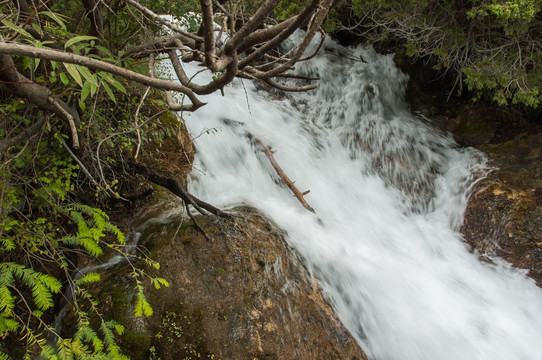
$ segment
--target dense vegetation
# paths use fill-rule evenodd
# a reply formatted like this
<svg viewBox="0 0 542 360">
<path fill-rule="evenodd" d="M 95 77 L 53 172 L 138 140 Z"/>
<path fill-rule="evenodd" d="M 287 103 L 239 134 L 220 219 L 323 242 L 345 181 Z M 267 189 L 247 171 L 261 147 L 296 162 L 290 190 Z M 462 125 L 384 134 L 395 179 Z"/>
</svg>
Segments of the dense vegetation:
<svg viewBox="0 0 542 360">
<path fill-rule="evenodd" d="M 442 73 L 450 72 L 455 79 L 449 91 L 463 94 L 469 91 L 469 95 L 475 100 L 486 96 L 502 106 L 517 105 L 533 108 L 539 107 L 542 99 L 542 0 L 438 0 L 434 1 L 414 0 L 389 1 L 385 0 L 353 0 L 345 5 L 355 16 L 355 20 L 345 21 L 347 29 L 362 36 L 370 43 L 384 42 L 405 47 L 407 55 L 415 59 L 420 58 Z"/>
<path fill-rule="evenodd" d="M 115 340 L 124 332 L 123 325 L 100 314 L 100 305 L 88 288 L 101 279 L 97 272 L 80 272 L 81 265 L 95 263 L 104 253 L 122 255 L 131 265 L 132 284 L 136 293 L 133 309 L 134 316 L 149 316 L 153 313 L 145 296 L 145 286 L 168 286 L 166 279 L 150 277 L 138 263 L 160 266 L 142 252 L 129 253 L 124 233 L 109 218 L 118 210 L 124 217 L 151 188 L 150 182 L 164 185 L 200 211 L 217 210 L 186 193 L 178 181 L 155 171 L 165 149 L 180 159 L 183 155 L 183 125 L 168 111 L 188 112 L 204 105 L 197 97 L 219 90 L 239 76 L 260 81 L 264 86 L 292 90 L 310 89 L 313 85 L 289 88 L 272 80 L 277 76 L 288 77 L 291 66 L 297 62 L 324 19 L 332 0 L 310 1 L 279 23 L 271 18 L 280 1 L 242 2 L 213 2 L 209 0 L 178 2 L 155 0 L 142 1 L 50 0 L 5 0 L 0 2 L 0 209 L 0 359 L 29 359 L 40 356 L 46 359 L 126 359 Z M 184 72 L 181 61 L 197 61 L 214 73 L 213 80 L 206 84 L 195 84 Z M 291 53 L 281 57 L 274 48 L 301 26 L 307 29 L 306 41 Z M 53 326 L 53 316 L 65 305 L 77 324 L 73 333 L 59 333 Z M 175 80 L 162 79 L 154 73 L 156 63 L 167 57 L 175 68 Z M 229 36 L 226 41 L 216 41 L 213 34 L 216 29 Z M 169 14 L 185 20 L 174 23 L 156 14 Z M 169 170 L 173 162 L 162 161 Z"/>
</svg>

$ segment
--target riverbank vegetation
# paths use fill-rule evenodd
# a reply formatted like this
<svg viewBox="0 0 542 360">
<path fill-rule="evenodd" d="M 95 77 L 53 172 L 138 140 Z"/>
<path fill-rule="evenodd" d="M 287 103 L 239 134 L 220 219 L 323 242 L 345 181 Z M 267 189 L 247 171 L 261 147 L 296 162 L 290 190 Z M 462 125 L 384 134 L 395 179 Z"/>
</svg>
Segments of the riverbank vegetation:
<svg viewBox="0 0 542 360">
<path fill-rule="evenodd" d="M 500 106 L 516 106 L 530 108 L 539 108 L 542 98 L 542 0 L 480 0 L 466 1 L 462 0 L 420 1 L 353 0 L 343 5 L 343 9 L 350 17 L 344 17 L 337 29 L 354 33 L 372 44 L 383 44 L 389 48 L 404 47 L 408 56 L 415 60 L 419 59 L 429 66 L 439 71 L 442 76 L 449 75 L 453 80 L 448 90 L 450 94 L 466 95 L 473 100 L 490 99 Z"/>
<path fill-rule="evenodd" d="M 30 359 L 39 356 L 46 359 L 125 359 L 115 339 L 125 330 L 116 320 L 103 318 L 89 288 L 101 278 L 98 272 L 80 272 L 81 266 L 103 261 L 103 253 L 120 255 L 132 264 L 132 285 L 136 291 L 133 311 L 135 316 L 150 316 L 153 312 L 145 295 L 145 286 L 168 286 L 167 280 L 150 276 L 137 265 L 141 262 L 159 267 L 142 252 L 133 253 L 128 250 L 124 233 L 113 221 L 116 211 L 126 216 L 144 196 L 152 191 L 153 182 L 167 187 L 202 212 L 218 210 L 190 195 L 168 174 L 158 174 L 155 170 L 172 170 L 170 161 L 160 161 L 162 152 L 176 152 L 177 157 L 189 156 L 181 122 L 169 115 L 169 111 L 189 112 L 203 106 L 200 96 L 221 90 L 236 77 L 254 79 L 267 88 L 301 91 L 313 88 L 312 84 L 291 88 L 272 80 L 277 77 L 291 77 L 290 71 L 317 32 L 332 4 L 331 0 L 316 0 L 308 2 L 280 23 L 272 19 L 279 0 L 270 0 L 257 3 L 199 1 L 176 3 L 158 0 L 142 1 L 102 1 L 0 0 L 0 173 L 2 178 L 0 194 L 0 359 Z M 215 74 L 208 84 L 196 84 L 187 76 L 181 63 L 195 60 Z M 290 53 L 281 55 L 275 51 L 276 46 L 301 26 L 307 30 L 305 41 Z M 54 315 L 65 305 L 76 323 L 74 333 L 62 333 L 53 325 Z M 168 58 L 176 71 L 171 78 L 161 78 L 154 72 L 156 63 Z M 224 35 L 215 39 L 215 30 Z M 173 17 L 185 20 L 176 23 Z"/>
</svg>

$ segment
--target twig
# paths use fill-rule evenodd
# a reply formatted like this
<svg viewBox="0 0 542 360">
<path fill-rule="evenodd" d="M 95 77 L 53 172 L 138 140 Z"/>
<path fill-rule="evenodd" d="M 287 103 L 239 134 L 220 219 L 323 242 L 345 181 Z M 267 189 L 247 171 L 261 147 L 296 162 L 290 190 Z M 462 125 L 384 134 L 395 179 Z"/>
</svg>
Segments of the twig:
<svg viewBox="0 0 542 360">
<path fill-rule="evenodd" d="M 208 236 L 206 232 L 204 230 L 197 222 L 194 217 L 191 213 L 189 209 L 189 205 L 186 201 L 185 203 L 185 207 L 188 215 L 192 221 L 197 230 L 201 232 L 205 238 L 209 241 L 211 240 Z"/>
<path fill-rule="evenodd" d="M 187 191 L 184 188 L 178 180 L 172 177 L 161 175 L 144 165 L 131 161 L 128 164 L 139 174 L 145 176 L 150 181 L 156 184 L 164 187 L 182 199 L 186 203 L 188 203 L 193 206 L 199 212 L 204 215 L 206 214 L 204 210 L 220 217 L 229 217 L 230 215 L 223 211 L 203 201 L 192 195 Z"/>
<path fill-rule="evenodd" d="M 274 158 L 271 149 L 266 145 L 259 139 L 253 136 L 254 141 L 261 146 L 274 168 L 277 173 L 283 180 L 287 185 L 301 204 L 308 210 L 314 213 L 314 209 L 306 202 L 303 196 L 309 192 L 308 190 L 302 193 L 297 189 L 293 183 L 284 172 L 280 167 Z"/>
<path fill-rule="evenodd" d="M 74 161 L 76 161 L 79 166 L 83 172 L 96 187 L 99 187 L 99 184 L 90 173 L 83 164 L 71 150 L 69 147 L 62 138 L 61 136 L 57 137 L 59 138 L 61 142 L 64 147 L 68 152 Z"/>
<path fill-rule="evenodd" d="M 68 122 L 72 136 L 72 144 L 75 149 L 79 149 L 80 146 L 78 137 L 77 133 L 77 129 L 74 120 L 73 116 L 68 112 L 51 96 L 49 96 L 47 100 L 51 103 L 64 115 Z"/>
</svg>

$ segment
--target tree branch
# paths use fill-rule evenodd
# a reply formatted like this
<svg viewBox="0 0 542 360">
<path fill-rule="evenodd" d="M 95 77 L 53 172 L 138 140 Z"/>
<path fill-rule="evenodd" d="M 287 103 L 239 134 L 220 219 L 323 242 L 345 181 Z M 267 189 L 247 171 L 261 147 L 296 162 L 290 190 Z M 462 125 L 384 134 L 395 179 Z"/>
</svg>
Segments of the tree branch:
<svg viewBox="0 0 542 360">
<path fill-rule="evenodd" d="M 182 49 L 176 41 L 181 41 L 181 44 L 189 48 L 195 48 L 196 44 L 194 40 L 187 37 L 181 34 L 174 34 L 170 35 L 162 36 L 157 38 L 153 41 L 149 43 L 129 49 L 123 56 L 123 59 L 132 58 L 139 58 L 149 56 L 146 54 L 153 53 L 163 53 L 175 48 Z"/>
<path fill-rule="evenodd" d="M 129 4 L 137 8 L 141 12 L 153 20 L 167 27 L 173 31 L 177 33 L 181 34 L 198 42 L 203 42 L 202 38 L 191 33 L 184 31 L 182 28 L 175 24 L 158 15 L 136 1 L 134 0 L 124 0 Z"/>
<path fill-rule="evenodd" d="M 203 18 L 202 27 L 204 39 L 205 55 L 205 64 L 212 72 L 217 71 L 216 66 L 215 58 L 216 54 L 214 34 L 214 23 L 212 1 L 210 0 L 200 0 L 200 4 L 202 9 Z"/>
<path fill-rule="evenodd" d="M 172 81 L 155 78 L 140 74 L 103 61 L 84 56 L 59 51 L 51 49 L 42 48 L 38 48 L 28 45 L 17 43 L 12 43 L 0 42 L 0 54 L 8 54 L 25 56 L 69 63 L 85 66 L 91 69 L 105 71 L 145 85 L 164 90 L 172 90 L 187 94 L 190 98 L 192 102 L 191 106 L 187 106 L 187 110 L 192 111 L 204 105 L 195 96 L 191 96 L 192 91 L 188 88 Z"/>
<path fill-rule="evenodd" d="M 131 161 L 128 163 L 137 173 L 142 175 L 152 182 L 156 184 L 164 187 L 182 199 L 186 203 L 195 207 L 201 214 L 205 215 L 205 210 L 220 217 L 229 217 L 229 214 L 199 199 L 187 192 L 179 181 L 172 177 L 161 175 L 141 164 Z"/>
<path fill-rule="evenodd" d="M 4 140 L 0 144 L 0 160 L 2 157 L 3 153 L 9 149 L 9 148 L 18 144 L 24 140 L 31 137 L 40 131 L 46 122 L 46 118 L 42 118 L 30 126 L 26 128 L 19 134 L 9 139 Z"/>
</svg>

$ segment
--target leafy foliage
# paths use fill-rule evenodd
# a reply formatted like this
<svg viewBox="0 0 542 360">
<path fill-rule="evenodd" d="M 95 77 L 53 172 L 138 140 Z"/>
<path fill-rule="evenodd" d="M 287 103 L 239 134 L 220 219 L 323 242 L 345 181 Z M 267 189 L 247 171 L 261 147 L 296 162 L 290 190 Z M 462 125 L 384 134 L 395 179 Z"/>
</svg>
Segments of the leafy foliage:
<svg viewBox="0 0 542 360">
<path fill-rule="evenodd" d="M 542 99 L 540 88 L 542 81 L 542 41 L 540 37 L 542 26 L 542 0 L 516 0 L 432 1 L 406 0 L 400 1 L 374 0 L 352 0 L 352 11 L 361 20 L 351 30 L 368 37 L 372 41 L 401 41 L 406 48 L 407 55 L 416 58 L 420 57 L 432 63 L 437 70 L 454 72 L 457 76 L 454 87 L 460 95 L 466 87 L 477 100 L 480 94 L 487 94 L 500 105 L 520 104 L 535 108 L 539 106 Z"/>
<path fill-rule="evenodd" d="M 75 155 L 66 144 L 70 141 L 66 124 L 60 119 L 28 105 L 26 101 L 0 92 L 0 115 L 1 119 L 0 136 L 0 254 L 0 336 L 3 340 L 0 350 L 0 359 L 30 359 L 39 356 L 44 359 L 126 359 L 116 341 L 124 332 L 123 325 L 113 320 L 105 320 L 100 313 L 98 303 L 88 288 L 100 281 L 100 273 L 78 273 L 77 258 L 97 259 L 106 249 L 124 256 L 131 262 L 142 261 L 158 267 L 151 259 L 125 252 L 125 235 L 100 207 L 109 197 L 120 198 L 122 190 L 132 191 L 133 179 L 127 179 L 128 188 L 122 188 L 115 167 L 125 150 L 132 151 L 138 142 L 143 146 L 148 142 L 163 138 L 163 128 L 148 120 L 158 110 L 153 98 L 139 113 L 142 130 L 148 130 L 138 139 L 134 126 L 133 110 L 139 105 L 142 97 L 141 89 L 104 71 L 91 71 L 85 66 L 20 57 L 16 63 L 18 69 L 37 84 L 49 87 L 55 96 L 70 98 L 83 114 L 78 132 L 92 152 Z M 73 32 L 73 18 L 82 7 L 79 1 L 56 2 L 51 9 L 38 6 L 39 25 L 33 23 L 33 30 L 54 36 L 50 41 L 38 40 L 16 21 L 16 12 L 5 2 L 0 3 L 0 11 L 3 15 L 0 35 L 5 39 L 15 39 L 38 47 L 59 44 L 68 51 L 113 63 L 119 63 L 119 49 L 112 50 L 111 43 L 95 37 Z M 169 286 L 165 279 L 151 277 L 133 264 L 134 287 L 137 291 L 136 312 L 139 316 L 150 316 L 153 312 L 144 294 L 146 284 Z M 51 326 L 53 311 L 57 312 L 61 299 L 69 300 L 68 308 L 77 320 L 77 328 L 74 334 L 61 334 Z M 26 129 L 41 120 L 44 124 L 41 130 L 6 148 L 2 147 L 4 142 L 25 134 Z M 114 31 L 124 31 L 128 16 L 115 19 L 121 23 Z"/>
<path fill-rule="evenodd" d="M 122 255 L 129 264 L 135 291 L 134 316 L 151 316 L 153 311 L 144 292 L 148 284 L 157 288 L 170 285 L 165 279 L 150 276 L 136 264 L 160 267 L 144 254 L 127 252 L 124 236 L 109 217 L 113 208 L 130 209 L 131 199 L 148 192 L 148 180 L 134 174 L 132 160 L 144 156 L 147 163 L 164 159 L 158 153 L 174 139 L 178 145 L 172 157 L 177 157 L 184 144 L 181 125 L 176 117 L 168 124 L 160 120 L 168 110 L 191 111 L 205 105 L 198 97 L 225 88 L 235 77 L 256 78 L 272 87 L 300 91 L 311 89 L 314 85 L 288 87 L 271 80 L 279 76 L 297 77 L 287 73 L 300 58 L 332 5 L 332 0 L 298 1 L 278 10 L 286 15 L 302 12 L 285 26 L 270 18 L 276 6 L 273 2 L 240 0 L 214 3 L 203 1 L 130 0 L 107 2 L 96 0 L 20 0 L 0 2 L 0 97 L 2 101 L 0 107 L 0 252 L 2 256 L 0 271 L 0 330 L 4 341 L 0 356 L 30 359 L 38 355 L 46 359 L 125 359 L 114 340 L 124 332 L 121 324 L 104 320 L 100 313 L 100 304 L 88 289 L 101 279 L 97 272 L 82 273 L 81 265 L 96 262 L 107 252 Z M 68 333 L 59 333 L 52 326 L 53 307 L 58 309 L 61 298 L 65 300 L 78 328 Z M 187 78 L 180 62 L 197 61 L 216 75 L 203 86 Z M 275 48 L 296 29 L 305 26 L 309 29 L 304 42 L 292 53 L 276 55 Z M 154 65 L 165 54 L 173 61 L 178 82 L 154 77 Z M 165 20 L 159 13 L 183 17 L 188 21 L 179 25 Z M 182 94 L 184 103 L 174 105 L 170 91 Z M 228 40 L 213 36 L 217 27 Z M 186 202 L 195 204 L 194 199 L 183 197 Z M 200 207 L 209 210 L 213 206 L 206 204 Z"/>
</svg>

